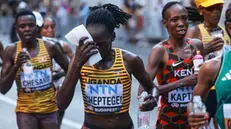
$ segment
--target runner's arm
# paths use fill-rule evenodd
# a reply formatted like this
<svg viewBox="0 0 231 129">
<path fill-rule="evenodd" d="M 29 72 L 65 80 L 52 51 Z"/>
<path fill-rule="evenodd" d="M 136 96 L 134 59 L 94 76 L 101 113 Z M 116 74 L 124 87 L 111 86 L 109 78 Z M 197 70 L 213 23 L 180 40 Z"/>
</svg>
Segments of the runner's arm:
<svg viewBox="0 0 231 129">
<path fill-rule="evenodd" d="M 69 65 L 67 74 L 63 83 L 63 85 L 60 89 L 57 95 L 58 104 L 58 108 L 61 110 L 65 110 L 69 105 L 71 102 L 73 98 L 76 85 L 77 84 L 80 77 L 80 71 L 81 67 L 78 65 L 74 63 L 75 56 L 75 54 L 71 60 L 70 65 Z"/>
<path fill-rule="evenodd" d="M 73 53 L 71 48 L 69 44 L 64 42 L 63 44 L 63 48 L 64 52 L 69 58 L 70 60 L 73 56 Z"/>
<path fill-rule="evenodd" d="M 63 83 L 63 85 L 57 94 L 58 106 L 60 110 L 64 110 L 68 107 L 72 100 L 75 92 L 75 88 L 78 81 L 80 77 L 80 72 L 82 67 L 92 55 L 98 53 L 95 51 L 90 51 L 97 48 L 94 42 L 88 42 L 84 44 L 84 41 L 88 38 L 86 37 L 82 37 L 80 40 L 79 45 L 80 46 L 76 47 L 76 52 L 71 60 L 66 77 Z"/>
<path fill-rule="evenodd" d="M 132 62 L 131 69 L 132 67 L 132 72 L 136 79 L 137 79 L 144 89 L 146 91 L 150 94 L 152 94 L 153 89 L 154 90 L 158 91 L 158 87 L 153 83 L 149 75 L 146 71 L 144 67 L 144 65 L 142 59 L 140 57 L 136 56 L 136 58 L 135 56 L 133 60 L 132 58 Z"/>
<path fill-rule="evenodd" d="M 217 59 L 212 59 L 214 60 L 211 60 L 203 64 L 200 69 L 198 75 L 198 82 L 194 89 L 193 93 L 193 97 L 194 96 L 198 95 L 201 96 L 202 99 L 205 103 L 205 101 L 207 97 L 207 95 L 210 89 L 214 84 L 216 77 L 219 71 L 220 65 L 220 61 L 217 61 Z M 191 111 L 191 103 L 190 101 L 188 108 L 188 113 L 192 112 Z"/>
<path fill-rule="evenodd" d="M 213 60 L 211 60 L 202 65 L 199 71 L 198 76 L 198 82 L 194 89 L 193 96 L 201 96 L 202 100 L 205 102 L 208 93 L 211 87 L 214 85 L 216 77 L 219 72 L 220 66 L 220 61 L 211 59 Z M 208 120 L 208 115 L 204 113 L 192 113 L 192 102 L 190 102 L 189 101 L 187 109 L 188 119 L 189 125 L 193 128 L 197 128 L 201 126 L 205 123 L 206 120 Z M 192 101 L 192 99 L 190 100 Z M 215 99 L 214 101 L 216 101 Z"/>
<path fill-rule="evenodd" d="M 57 45 L 58 44 L 52 44 L 52 51 L 54 54 L 53 58 L 55 59 L 55 60 L 65 72 L 66 73 L 67 73 L 68 65 L 68 59 L 66 57 Z"/>
<path fill-rule="evenodd" d="M 18 67 L 13 63 L 13 61 L 12 57 L 13 53 L 12 46 L 10 46 L 6 48 L 3 54 L 3 63 L 1 75 L 0 86 L 0 91 L 2 94 L 6 94 L 11 88 L 13 84 Z"/>
</svg>

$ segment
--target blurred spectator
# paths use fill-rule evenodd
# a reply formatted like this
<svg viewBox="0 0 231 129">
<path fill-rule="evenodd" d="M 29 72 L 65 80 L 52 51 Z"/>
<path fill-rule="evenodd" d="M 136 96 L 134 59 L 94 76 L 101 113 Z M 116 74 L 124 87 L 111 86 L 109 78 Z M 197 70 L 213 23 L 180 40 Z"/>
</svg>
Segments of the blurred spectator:
<svg viewBox="0 0 231 129">
<path fill-rule="evenodd" d="M 78 15 L 80 19 L 80 24 L 85 24 L 86 22 L 87 17 L 89 13 L 89 7 L 86 2 L 85 0 L 81 0 L 79 11 Z"/>
<path fill-rule="evenodd" d="M 63 36 L 68 30 L 67 31 L 68 19 L 68 12 L 65 7 L 67 6 L 63 3 L 62 3 L 60 7 L 59 7 L 57 12 L 56 15 L 56 16 L 58 20 L 60 25 L 60 29 L 62 30 L 62 34 L 61 32 L 59 36 Z"/>
</svg>

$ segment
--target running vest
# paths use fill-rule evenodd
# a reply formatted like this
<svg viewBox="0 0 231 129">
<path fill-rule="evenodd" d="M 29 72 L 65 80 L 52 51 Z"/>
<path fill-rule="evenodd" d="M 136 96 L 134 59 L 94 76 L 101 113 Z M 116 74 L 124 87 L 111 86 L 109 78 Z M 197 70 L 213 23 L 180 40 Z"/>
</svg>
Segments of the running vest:
<svg viewBox="0 0 231 129">
<path fill-rule="evenodd" d="M 127 112 L 129 111 L 130 100 L 131 94 L 131 77 L 130 75 L 125 68 L 123 59 L 122 50 L 118 48 L 114 48 L 115 54 L 115 60 L 113 65 L 110 69 L 104 70 L 99 70 L 95 68 L 93 67 L 95 66 L 83 66 L 81 70 L 81 83 L 82 93 L 84 101 L 84 108 L 86 113 L 94 114 L 105 115 L 117 114 Z"/>
<path fill-rule="evenodd" d="M 24 73 L 20 67 L 17 72 L 15 77 L 18 93 L 18 97 L 17 101 L 16 112 L 35 113 L 49 113 L 57 111 L 55 92 L 54 87 L 52 81 L 52 64 L 51 59 L 48 53 L 44 43 L 42 39 L 38 39 L 39 51 L 38 55 L 36 57 L 29 59 L 32 63 L 34 71 L 34 79 L 30 80 L 25 80 L 24 77 Z M 22 50 L 22 44 L 20 40 L 17 44 L 15 60 L 15 64 L 17 59 L 18 55 Z"/>
<path fill-rule="evenodd" d="M 215 83 L 216 92 L 217 100 L 217 107 L 216 118 L 218 123 L 221 128 L 221 129 L 225 129 L 224 120 L 223 108 L 223 104 L 231 104 L 231 86 L 230 88 L 231 80 L 231 61 L 230 63 L 231 55 L 231 51 L 230 51 L 223 55 L 221 66 L 219 73 Z"/>
<path fill-rule="evenodd" d="M 224 43 L 223 52 L 218 55 L 216 52 L 209 53 L 209 54 L 205 56 L 205 60 L 208 60 L 214 58 L 214 57 L 222 55 L 222 54 L 227 52 L 230 51 L 231 47 L 230 49 L 230 40 L 229 36 L 224 28 L 220 25 L 218 26 L 223 30 L 224 34 L 223 41 L 224 39 Z M 204 24 L 199 24 L 198 26 L 200 30 L 202 37 L 202 41 L 205 45 L 206 44 L 212 40 L 213 38 L 209 33 L 204 26 Z M 214 90 L 215 89 L 214 85 L 211 89 L 212 90 Z"/>
<path fill-rule="evenodd" d="M 158 113 L 158 117 L 157 121 L 156 126 L 157 129 L 187 129 L 189 128 L 187 120 L 187 105 L 190 100 L 191 100 L 194 87 L 195 86 L 185 86 L 176 89 L 167 93 L 166 94 L 161 96 L 160 103 L 160 107 Z M 192 58 L 196 53 L 196 47 L 192 45 L 191 44 L 190 40 L 186 40 L 190 45 L 191 50 L 193 54 L 190 58 L 187 58 L 183 59 L 176 55 L 176 53 L 173 49 L 167 42 L 163 42 L 163 45 L 166 49 L 168 53 L 169 58 L 166 67 L 162 73 L 158 73 L 156 77 L 159 85 L 164 85 L 169 83 L 174 82 L 185 77 L 193 74 L 193 62 Z"/>
</svg>

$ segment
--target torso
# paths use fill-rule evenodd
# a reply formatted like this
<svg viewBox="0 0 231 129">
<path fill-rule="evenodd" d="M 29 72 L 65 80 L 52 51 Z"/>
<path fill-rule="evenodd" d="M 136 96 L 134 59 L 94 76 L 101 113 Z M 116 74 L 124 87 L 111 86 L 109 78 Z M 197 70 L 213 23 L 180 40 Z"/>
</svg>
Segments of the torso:
<svg viewBox="0 0 231 129">
<path fill-rule="evenodd" d="M 52 63 L 51 61 L 53 53 L 49 51 L 50 45 L 43 42 L 42 40 L 38 39 L 38 47 L 32 52 L 29 51 L 31 58 L 30 60 L 33 66 L 34 74 L 34 78 L 31 80 L 25 80 L 24 75 L 21 68 L 19 68 L 16 74 L 15 78 L 18 89 L 18 97 L 17 101 L 16 112 L 37 113 L 49 113 L 57 111 L 56 100 L 54 88 L 52 81 Z M 22 49 L 22 44 L 19 40 L 15 47 L 14 62 L 16 62 L 17 58 L 17 56 Z"/>
<path fill-rule="evenodd" d="M 128 65 L 126 53 L 120 49 L 116 48 L 113 49 L 114 53 L 114 58 L 110 61 L 106 61 L 100 65 L 88 66 L 83 66 L 81 70 L 81 84 L 82 92 L 84 100 L 85 114 L 85 121 L 90 124 L 95 125 L 101 128 L 110 129 L 125 128 L 130 125 L 132 121 L 129 114 L 129 109 L 131 93 L 131 72 Z M 88 101 L 91 99 L 93 101 Z"/>
<path fill-rule="evenodd" d="M 187 124 L 187 114 L 186 116 L 187 104 L 191 98 L 194 86 L 185 86 L 180 88 L 179 88 L 161 96 L 161 100 L 160 101 L 161 103 L 157 123 L 156 125 L 157 129 L 184 129 L 189 128 Z M 159 85 L 162 85 L 174 82 L 187 76 L 193 74 L 193 69 L 192 71 L 193 64 L 192 59 L 197 49 L 194 45 L 192 45 L 189 39 L 184 47 L 184 48 L 175 50 L 166 42 L 161 43 L 166 50 L 166 52 L 165 57 L 163 62 L 164 66 L 161 71 L 157 74 L 157 78 Z"/>
<path fill-rule="evenodd" d="M 222 39 L 224 40 L 224 44 L 223 49 L 220 50 L 215 52 L 209 53 L 209 54 L 205 56 L 205 60 L 208 60 L 213 58 L 217 56 L 221 56 L 222 54 L 227 52 L 230 51 L 231 47 L 230 49 L 230 39 L 225 29 L 219 25 L 220 29 L 224 32 L 222 33 L 223 35 Z M 210 33 L 211 32 L 208 32 L 204 26 L 204 24 L 199 24 L 198 27 L 200 34 L 200 38 L 203 43 L 206 44 L 212 40 L 213 38 Z"/>
</svg>

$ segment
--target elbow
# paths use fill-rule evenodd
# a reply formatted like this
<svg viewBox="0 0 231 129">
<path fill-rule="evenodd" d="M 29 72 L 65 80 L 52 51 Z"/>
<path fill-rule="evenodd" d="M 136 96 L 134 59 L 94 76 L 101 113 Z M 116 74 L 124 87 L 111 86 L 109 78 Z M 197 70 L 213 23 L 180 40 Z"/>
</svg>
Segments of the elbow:
<svg viewBox="0 0 231 129">
<path fill-rule="evenodd" d="M 66 105 L 64 104 L 59 101 L 57 101 L 57 105 L 59 110 L 61 111 L 65 111 L 66 110 L 68 106 L 64 106 Z"/>
<path fill-rule="evenodd" d="M 58 104 L 58 107 L 59 111 L 65 111 L 67 108 L 67 106 L 65 106 Z"/>
<path fill-rule="evenodd" d="M 57 99 L 56 102 L 57 100 L 57 105 L 59 110 L 61 111 L 65 111 L 66 110 L 68 106 L 65 102 L 65 101 L 62 100 L 62 96 L 60 99 L 59 95 L 60 97 L 59 93 L 59 91 L 56 98 Z"/>
</svg>

